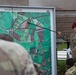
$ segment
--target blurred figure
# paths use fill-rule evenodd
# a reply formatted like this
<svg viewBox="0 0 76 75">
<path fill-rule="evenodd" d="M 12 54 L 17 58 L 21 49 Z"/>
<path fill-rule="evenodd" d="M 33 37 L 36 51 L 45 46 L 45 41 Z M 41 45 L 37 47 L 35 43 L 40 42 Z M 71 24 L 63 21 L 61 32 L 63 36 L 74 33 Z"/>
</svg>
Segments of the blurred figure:
<svg viewBox="0 0 76 75">
<path fill-rule="evenodd" d="M 72 56 L 75 61 L 74 65 L 66 71 L 65 75 L 76 75 L 76 47 L 74 47 L 72 51 L 71 49 L 71 52 Z"/>
<path fill-rule="evenodd" d="M 69 46 L 72 51 L 73 49 L 76 45 L 76 23 L 75 21 L 72 25 L 73 33 L 72 32 L 70 36 L 66 36 L 61 33 L 62 32 L 57 32 L 60 37 L 64 40 L 69 42 L 70 44 L 70 46 Z"/>
<path fill-rule="evenodd" d="M 67 68 L 68 69 L 72 67 L 74 65 L 75 61 L 73 58 L 70 58 L 66 60 L 66 64 Z"/>
<path fill-rule="evenodd" d="M 0 40 L 0 75 L 37 75 L 36 72 L 36 70 L 35 69 L 32 61 L 31 58 L 26 49 L 25 49 L 20 45 L 16 43 L 2 40 Z"/>
<path fill-rule="evenodd" d="M 70 36 L 66 36 L 61 33 L 62 32 L 57 32 L 60 37 L 64 40 L 69 42 L 69 46 L 70 50 L 73 50 L 76 46 L 76 23 L 75 21 L 72 25 L 73 33 L 70 34 Z M 71 53 L 71 52 L 70 51 L 70 53 Z"/>
<path fill-rule="evenodd" d="M 11 42 L 14 42 L 13 38 L 9 35 L 7 34 L 0 34 L 0 39 Z M 36 71 L 37 75 L 43 75 L 43 72 L 41 68 L 41 65 L 37 63 L 33 63 L 34 66 Z M 9 49 L 9 51 L 10 51 L 10 50 Z M 26 60 L 26 62 L 27 62 L 27 61 Z M 23 73 L 23 75 L 24 75 L 24 74 Z"/>
</svg>

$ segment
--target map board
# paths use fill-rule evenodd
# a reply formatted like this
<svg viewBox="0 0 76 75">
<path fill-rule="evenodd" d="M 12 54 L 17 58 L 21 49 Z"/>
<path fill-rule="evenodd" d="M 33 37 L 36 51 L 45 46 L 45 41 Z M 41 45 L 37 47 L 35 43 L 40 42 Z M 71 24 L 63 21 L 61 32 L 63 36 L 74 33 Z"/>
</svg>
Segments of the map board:
<svg viewBox="0 0 76 75">
<path fill-rule="evenodd" d="M 56 42 L 56 36 L 55 36 L 56 34 L 50 30 L 54 30 L 56 29 L 55 26 L 55 8 L 41 7 L 23 7 L 7 6 L 0 6 L 0 34 L 4 34 L 3 33 L 11 35 L 14 39 L 14 41 L 20 44 L 27 49 L 27 50 L 31 56 L 34 62 L 41 64 L 41 68 L 43 69 L 44 73 L 44 75 L 56 75 L 56 53 L 55 55 L 56 51 L 56 44 L 55 46 Z"/>
</svg>

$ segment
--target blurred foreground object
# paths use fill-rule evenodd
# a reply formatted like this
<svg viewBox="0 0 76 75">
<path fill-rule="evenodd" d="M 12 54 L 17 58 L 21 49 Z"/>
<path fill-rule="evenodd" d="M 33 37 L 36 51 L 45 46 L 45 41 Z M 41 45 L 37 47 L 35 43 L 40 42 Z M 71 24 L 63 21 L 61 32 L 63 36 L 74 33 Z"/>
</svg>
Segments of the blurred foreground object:
<svg viewBox="0 0 76 75">
<path fill-rule="evenodd" d="M 37 75 L 36 72 L 35 68 L 34 67 L 33 63 L 30 56 L 27 51 L 28 50 L 26 50 L 20 45 L 16 43 L 7 41 L 0 40 L 0 75 Z"/>
</svg>

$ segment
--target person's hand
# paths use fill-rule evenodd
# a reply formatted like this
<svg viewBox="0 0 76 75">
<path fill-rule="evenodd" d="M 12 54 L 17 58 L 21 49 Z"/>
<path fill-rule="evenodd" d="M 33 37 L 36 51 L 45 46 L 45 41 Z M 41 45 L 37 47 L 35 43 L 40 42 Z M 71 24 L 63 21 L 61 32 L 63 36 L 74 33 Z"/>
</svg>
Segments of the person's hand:
<svg viewBox="0 0 76 75">
<path fill-rule="evenodd" d="M 57 33 L 60 37 L 62 34 L 59 30 Z"/>
</svg>

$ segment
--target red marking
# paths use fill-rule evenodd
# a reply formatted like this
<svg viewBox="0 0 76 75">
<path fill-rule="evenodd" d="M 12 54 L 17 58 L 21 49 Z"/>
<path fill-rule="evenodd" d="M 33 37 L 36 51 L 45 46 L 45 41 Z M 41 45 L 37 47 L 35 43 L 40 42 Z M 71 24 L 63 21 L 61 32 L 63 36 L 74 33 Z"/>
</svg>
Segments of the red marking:
<svg viewBox="0 0 76 75">
<path fill-rule="evenodd" d="M 44 60 L 42 63 L 42 66 L 46 66 L 46 62 Z"/>
<path fill-rule="evenodd" d="M 27 20 L 26 23 L 25 27 L 23 28 L 28 28 L 29 24 L 27 23 L 31 20 Z"/>
<path fill-rule="evenodd" d="M 17 34 L 13 32 L 13 37 L 19 41 L 20 41 L 20 36 Z"/>
</svg>

